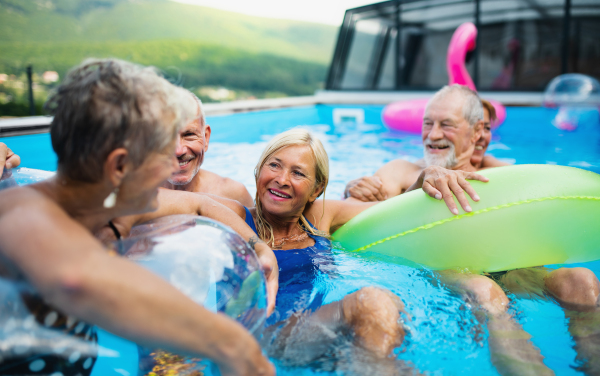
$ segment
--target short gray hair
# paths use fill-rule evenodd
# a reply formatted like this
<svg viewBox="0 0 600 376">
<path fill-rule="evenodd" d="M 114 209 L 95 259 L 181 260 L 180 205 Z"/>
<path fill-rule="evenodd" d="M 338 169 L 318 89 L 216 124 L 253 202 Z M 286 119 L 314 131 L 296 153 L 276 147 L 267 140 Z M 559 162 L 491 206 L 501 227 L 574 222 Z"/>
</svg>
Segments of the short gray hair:
<svg viewBox="0 0 600 376">
<path fill-rule="evenodd" d="M 184 103 L 191 102 L 185 90 L 174 86 L 158 75 L 154 68 L 146 67 L 115 59 L 89 59 L 72 69 L 61 84 L 50 96 L 44 107 L 54 116 L 50 130 L 52 145 L 58 157 L 58 171 L 73 180 L 88 182 L 98 182 L 103 176 L 103 164 L 110 153 L 117 148 L 123 147 L 127 149 L 134 167 L 138 167 L 151 153 L 161 151 L 176 139 L 180 128 L 188 122 L 194 115 Z"/>
<path fill-rule="evenodd" d="M 460 96 L 463 100 L 462 116 L 469 124 L 472 127 L 479 121 L 483 120 L 484 113 L 483 112 L 483 106 L 477 93 L 465 86 L 457 84 L 454 84 L 449 86 L 447 85 L 441 88 L 428 102 L 426 106 L 426 111 L 434 101 L 444 98 L 449 95 L 454 96 Z"/>
</svg>

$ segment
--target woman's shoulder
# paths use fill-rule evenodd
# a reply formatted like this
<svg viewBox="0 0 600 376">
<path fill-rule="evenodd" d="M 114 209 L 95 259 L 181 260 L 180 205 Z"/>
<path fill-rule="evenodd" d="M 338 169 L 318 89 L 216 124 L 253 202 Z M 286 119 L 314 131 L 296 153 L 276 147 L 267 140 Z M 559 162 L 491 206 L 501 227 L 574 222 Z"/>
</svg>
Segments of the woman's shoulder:
<svg viewBox="0 0 600 376">
<path fill-rule="evenodd" d="M 0 216 L 4 215 L 14 210 L 16 210 L 22 213 L 32 210 L 37 212 L 41 212 L 45 210 L 51 209 L 55 210 L 59 208 L 58 204 L 42 193 L 37 185 L 38 184 L 31 185 L 22 187 L 18 186 L 2 190 L 2 194 L 0 194 Z"/>
<path fill-rule="evenodd" d="M 336 214 L 344 204 L 342 200 L 320 199 L 309 205 L 308 205 L 303 214 L 310 223 L 319 230 L 329 232 L 330 230 L 332 221 Z"/>
</svg>

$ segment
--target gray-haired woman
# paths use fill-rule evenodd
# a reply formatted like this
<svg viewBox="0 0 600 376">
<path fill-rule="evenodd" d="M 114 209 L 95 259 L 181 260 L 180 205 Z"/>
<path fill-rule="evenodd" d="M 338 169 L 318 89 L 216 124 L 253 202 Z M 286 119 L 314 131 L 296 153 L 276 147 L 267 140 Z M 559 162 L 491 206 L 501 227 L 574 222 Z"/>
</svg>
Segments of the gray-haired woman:
<svg viewBox="0 0 600 376">
<path fill-rule="evenodd" d="M 242 326 L 220 314 L 213 314 L 193 302 L 160 278 L 127 260 L 110 256 L 92 234 L 115 217 L 151 211 L 157 207 L 158 188 L 178 166 L 174 154 L 177 131 L 194 115 L 185 113 L 185 101 L 191 97 L 161 78 L 151 69 L 116 60 L 87 61 L 70 72 L 49 101 L 49 108 L 54 114 L 51 130 L 52 145 L 58 156 L 58 171 L 56 177 L 37 184 L 5 190 L 0 196 L 0 277 L 32 283 L 39 293 L 35 304 L 60 316 L 69 315 L 144 345 L 213 359 L 225 375 L 272 375 L 274 371 L 255 340 Z M 48 374 L 56 372 L 89 373 L 90 366 L 71 364 L 51 355 L 35 365 L 35 373 Z M 32 374 L 33 370 L 23 359 L 12 364 L 2 363 L 2 374 Z"/>
</svg>

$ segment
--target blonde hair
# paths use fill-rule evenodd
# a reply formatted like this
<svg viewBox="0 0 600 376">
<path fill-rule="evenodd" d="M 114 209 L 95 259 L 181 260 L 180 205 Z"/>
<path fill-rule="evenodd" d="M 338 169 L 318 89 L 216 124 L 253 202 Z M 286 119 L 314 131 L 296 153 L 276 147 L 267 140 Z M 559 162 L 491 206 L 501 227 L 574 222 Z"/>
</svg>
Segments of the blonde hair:
<svg viewBox="0 0 600 376">
<path fill-rule="evenodd" d="M 328 156 L 322 144 L 319 139 L 313 136 L 307 131 L 303 129 L 296 128 L 284 132 L 274 137 L 265 148 L 255 168 L 255 180 L 257 184 L 261 169 L 274 154 L 283 149 L 292 146 L 307 146 L 311 149 L 315 163 L 315 177 L 316 179 L 314 189 L 320 189 L 322 186 L 322 191 L 318 197 L 325 193 L 329 178 L 329 161 Z M 255 197 L 256 213 L 256 226 L 259 237 L 263 240 L 272 245 L 274 244 L 274 236 L 272 226 L 265 219 L 262 211 L 262 207 L 257 188 L 257 193 Z M 304 215 L 301 215 L 299 223 L 300 227 L 314 235 L 319 236 L 328 236 L 328 234 L 322 231 L 316 230 L 310 225 Z"/>
</svg>

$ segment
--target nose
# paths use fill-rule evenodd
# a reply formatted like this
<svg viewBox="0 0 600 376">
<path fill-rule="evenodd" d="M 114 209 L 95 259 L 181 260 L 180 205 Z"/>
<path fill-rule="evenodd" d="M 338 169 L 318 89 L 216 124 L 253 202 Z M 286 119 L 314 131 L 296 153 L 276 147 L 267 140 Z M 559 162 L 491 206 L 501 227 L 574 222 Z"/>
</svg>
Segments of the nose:
<svg viewBox="0 0 600 376">
<path fill-rule="evenodd" d="M 177 139 L 175 155 L 178 157 L 184 155 L 186 152 L 186 148 L 181 139 L 181 137 L 178 137 Z"/>
<path fill-rule="evenodd" d="M 436 122 L 434 122 L 433 126 L 428 136 L 430 140 L 439 140 L 444 138 L 443 130 L 442 129 L 440 123 Z"/>
<path fill-rule="evenodd" d="M 285 186 L 289 185 L 289 178 L 290 176 L 289 171 L 285 170 L 281 170 L 280 173 L 276 176 L 275 181 L 279 186 Z"/>
</svg>

